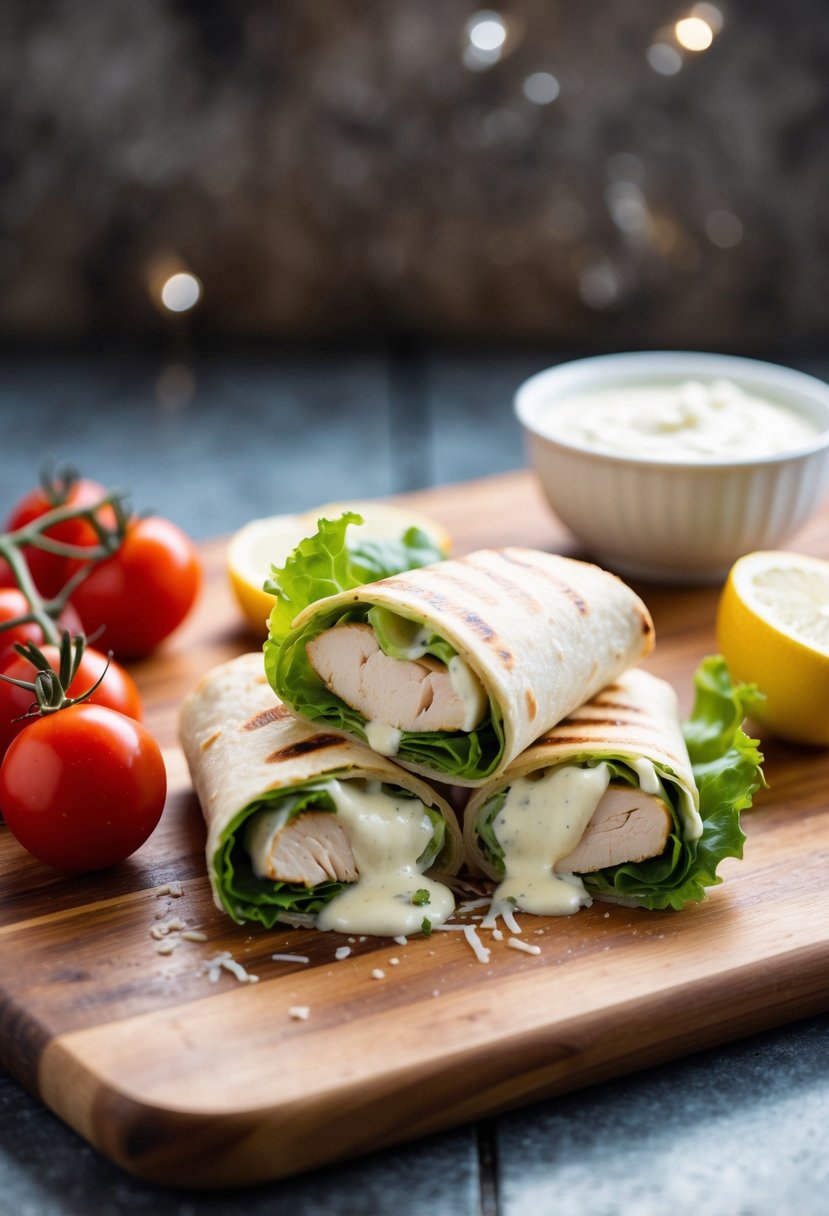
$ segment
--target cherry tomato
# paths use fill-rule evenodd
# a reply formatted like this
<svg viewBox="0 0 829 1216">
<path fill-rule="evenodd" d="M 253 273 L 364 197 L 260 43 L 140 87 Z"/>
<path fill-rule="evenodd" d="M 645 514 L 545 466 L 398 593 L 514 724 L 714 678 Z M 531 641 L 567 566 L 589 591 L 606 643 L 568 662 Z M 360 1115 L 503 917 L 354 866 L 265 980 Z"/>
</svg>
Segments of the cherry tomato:
<svg viewBox="0 0 829 1216">
<path fill-rule="evenodd" d="M 58 503 L 54 502 L 42 487 L 34 488 L 16 504 L 6 523 L 6 531 L 14 531 L 39 518 L 56 507 L 84 508 L 92 505 L 106 495 L 106 489 L 98 482 L 82 478 L 73 482 L 66 493 Z M 68 579 L 68 559 L 27 545 L 22 550 L 36 586 L 44 597 L 49 598 L 57 594 Z M 88 547 L 98 544 L 98 538 L 94 529 L 86 519 L 76 518 L 67 520 L 46 530 L 45 535 L 63 543 Z M 101 521 L 110 527 L 114 524 L 115 514 L 109 509 L 102 512 Z"/>
<path fill-rule="evenodd" d="M 116 661 L 111 660 L 101 685 L 90 695 L 88 702 L 109 708 L 141 722 L 143 714 L 141 698 L 134 680 Z M 35 694 L 30 691 L 0 679 L 0 759 L 16 735 L 36 720 L 25 716 L 35 702 Z M 69 697 L 77 697 L 92 687 L 100 677 L 107 663 L 106 656 L 94 649 L 88 647 L 84 652 L 76 675 L 66 692 Z M 26 658 L 13 652 L 0 665 L 0 674 L 16 679 L 33 682 L 38 669 Z M 42 653 L 56 672 L 59 666 L 59 649 L 53 645 L 41 646 Z"/>
<path fill-rule="evenodd" d="M 13 650 L 14 644 L 32 641 L 39 646 L 44 642 L 44 635 L 39 625 L 31 621 L 7 628 L 3 628 L 4 622 L 26 615 L 28 606 L 25 596 L 17 587 L 0 587 L 0 666 Z M 58 618 L 58 627 L 74 636 L 82 631 L 82 625 L 76 610 L 69 603 Z"/>
<path fill-rule="evenodd" d="M 128 857 L 146 841 L 161 818 L 166 796 L 166 772 L 161 752 L 152 735 L 139 723 L 106 707 L 84 703 L 38 718 L 12 742 L 0 767 L 0 809 L 12 834 L 32 855 L 61 871 L 80 872 L 106 868 Z"/>
<path fill-rule="evenodd" d="M 184 620 L 194 603 L 201 584 L 201 564 L 195 545 L 183 531 L 170 521 L 157 517 L 130 520 L 122 545 L 112 557 L 98 563 L 71 597 L 88 636 L 95 634 L 95 643 L 121 657 L 137 658 L 148 654 Z"/>
</svg>

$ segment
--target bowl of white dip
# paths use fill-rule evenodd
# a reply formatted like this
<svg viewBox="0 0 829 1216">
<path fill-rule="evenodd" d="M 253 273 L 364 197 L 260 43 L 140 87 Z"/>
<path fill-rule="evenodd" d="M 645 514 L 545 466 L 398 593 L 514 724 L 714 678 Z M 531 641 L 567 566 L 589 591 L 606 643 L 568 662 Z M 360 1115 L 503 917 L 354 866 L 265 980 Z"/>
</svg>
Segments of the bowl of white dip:
<svg viewBox="0 0 829 1216">
<path fill-rule="evenodd" d="M 515 411 L 523 428 L 528 458 L 554 511 L 598 562 L 626 576 L 665 582 L 699 583 L 720 581 L 737 558 L 750 550 L 777 548 L 811 516 L 829 489 L 829 385 L 819 379 L 779 365 L 729 355 L 683 352 L 635 352 L 574 360 L 541 372 L 522 383 L 515 396 Z"/>
</svg>

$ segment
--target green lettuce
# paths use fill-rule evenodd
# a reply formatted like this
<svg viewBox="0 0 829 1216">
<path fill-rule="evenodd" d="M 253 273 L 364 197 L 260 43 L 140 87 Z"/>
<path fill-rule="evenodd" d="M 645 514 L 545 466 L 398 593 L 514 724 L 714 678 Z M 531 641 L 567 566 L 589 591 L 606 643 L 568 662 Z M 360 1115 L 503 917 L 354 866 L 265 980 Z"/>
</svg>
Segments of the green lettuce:
<svg viewBox="0 0 829 1216">
<path fill-rule="evenodd" d="M 326 881 L 313 887 L 259 878 L 254 873 L 245 844 L 245 829 L 259 812 L 281 811 L 286 822 L 305 811 L 336 813 L 336 804 L 330 789 L 331 781 L 346 774 L 333 772 L 323 780 L 312 780 L 287 790 L 273 790 L 241 809 L 224 830 L 218 843 L 213 863 L 217 889 L 223 908 L 236 923 L 257 922 L 269 929 L 281 921 L 311 923 L 318 912 L 348 885 L 337 881 Z M 433 829 L 429 845 L 417 861 L 422 873 L 428 870 L 440 857 L 447 842 L 445 821 L 437 811 L 424 807 Z M 393 797 L 416 797 L 408 791 L 395 786 L 384 786 Z"/>
<path fill-rule="evenodd" d="M 743 721 L 760 696 L 755 685 L 733 684 L 722 656 L 708 656 L 700 665 L 694 677 L 696 702 L 683 730 L 699 795 L 703 831 L 699 840 L 684 840 L 676 775 L 668 767 L 656 765 L 674 825 L 663 853 L 639 863 L 626 863 L 582 876 L 585 887 L 593 896 L 652 909 L 681 908 L 686 904 L 704 899 L 706 888 L 721 883 L 717 868 L 725 857 L 741 858 L 745 837 L 740 826 L 740 813 L 752 805 L 753 794 L 765 783 L 761 767 L 763 759 L 755 741 L 742 732 Z M 495 868 L 503 868 L 503 854 L 493 826 L 507 793 L 501 790 L 483 807 L 477 828 L 482 847 Z M 637 775 L 620 756 L 611 760 L 611 780 L 638 785 Z M 574 758 L 573 763 L 598 764 L 601 760 L 588 754 Z"/>
<path fill-rule="evenodd" d="M 309 605 L 323 598 L 405 571 L 443 560 L 444 554 L 422 530 L 412 526 L 398 539 L 375 539 L 357 534 L 354 540 L 346 534 L 351 525 L 360 526 L 363 522 L 362 516 L 347 511 L 337 520 L 319 519 L 317 533 L 302 540 L 289 556 L 282 567 L 272 566 L 270 578 L 264 583 L 264 590 L 277 598 L 269 620 L 269 637 L 271 644 L 279 645 L 289 634 L 293 620 Z"/>
</svg>

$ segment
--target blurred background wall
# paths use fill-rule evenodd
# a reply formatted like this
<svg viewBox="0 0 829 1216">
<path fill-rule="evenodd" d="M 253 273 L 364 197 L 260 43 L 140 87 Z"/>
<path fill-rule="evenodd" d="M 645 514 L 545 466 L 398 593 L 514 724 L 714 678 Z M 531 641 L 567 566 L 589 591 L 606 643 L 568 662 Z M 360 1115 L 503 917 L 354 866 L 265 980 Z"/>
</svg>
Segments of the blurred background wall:
<svg viewBox="0 0 829 1216">
<path fill-rule="evenodd" d="M 676 346 L 788 350 L 824 347 L 829 315 L 829 8 L 825 0 L 580 0 L 507 0 L 490 10 L 462 0 L 7 0 L 0 7 L 0 168 L 0 338 L 9 343 L 162 334 L 180 308 L 194 339 L 350 337 L 381 334 L 540 341 L 551 347 Z"/>
</svg>

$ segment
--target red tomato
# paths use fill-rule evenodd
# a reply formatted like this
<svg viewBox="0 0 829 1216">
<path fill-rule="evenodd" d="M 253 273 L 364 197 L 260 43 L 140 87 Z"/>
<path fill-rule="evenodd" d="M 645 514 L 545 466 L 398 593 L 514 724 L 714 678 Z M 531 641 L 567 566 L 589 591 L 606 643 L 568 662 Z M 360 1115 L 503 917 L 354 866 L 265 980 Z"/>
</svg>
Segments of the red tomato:
<svg viewBox="0 0 829 1216">
<path fill-rule="evenodd" d="M 0 666 L 13 650 L 14 644 L 32 641 L 39 646 L 44 642 L 44 635 L 39 625 L 31 621 L 7 628 L 2 628 L 5 622 L 27 614 L 28 606 L 25 596 L 17 587 L 0 587 Z M 74 636 L 82 631 L 82 625 L 76 610 L 69 603 L 61 614 L 58 623 L 60 629 L 67 631 Z"/>
<path fill-rule="evenodd" d="M 141 699 L 135 681 L 118 663 L 112 660 L 101 684 L 87 701 L 117 711 L 140 722 L 143 715 Z M 0 679 L 0 759 L 16 735 L 36 720 L 24 717 L 35 703 L 35 693 Z M 76 675 L 66 692 L 69 697 L 77 697 L 92 687 L 100 677 L 107 663 L 106 657 L 96 649 L 87 648 L 84 652 Z M 33 682 L 37 673 L 36 667 L 25 657 L 12 652 L 0 665 L 0 674 L 16 679 Z M 52 644 L 41 647 L 42 653 L 56 672 L 59 666 L 59 649 Z"/>
<path fill-rule="evenodd" d="M 139 723 L 105 707 L 82 703 L 37 719 L 13 741 L 0 767 L 0 809 L 12 834 L 36 858 L 62 871 L 81 872 L 106 868 L 128 857 L 146 841 L 161 818 L 166 796 L 166 772 L 160 749 L 151 734 Z"/>
<path fill-rule="evenodd" d="M 17 503 L 6 523 L 5 531 L 14 531 L 39 518 L 57 506 L 76 508 L 91 506 L 106 495 L 106 488 L 97 482 L 85 479 L 74 481 L 64 499 L 58 503 L 53 502 L 42 487 L 34 488 Z M 22 550 L 36 586 L 43 596 L 50 598 L 58 593 L 67 580 L 67 558 L 46 552 L 28 545 Z M 47 529 L 45 535 L 60 542 L 88 547 L 99 543 L 94 529 L 86 519 L 71 519 Z M 115 518 L 113 511 L 109 510 L 100 517 L 107 526 L 112 526 Z"/>
<path fill-rule="evenodd" d="M 113 556 L 98 564 L 71 597 L 88 636 L 95 634 L 95 643 L 121 657 L 140 657 L 149 653 L 184 620 L 194 603 L 201 584 L 201 563 L 195 546 L 188 536 L 174 524 L 157 516 L 130 520 L 122 545 Z"/>
</svg>

